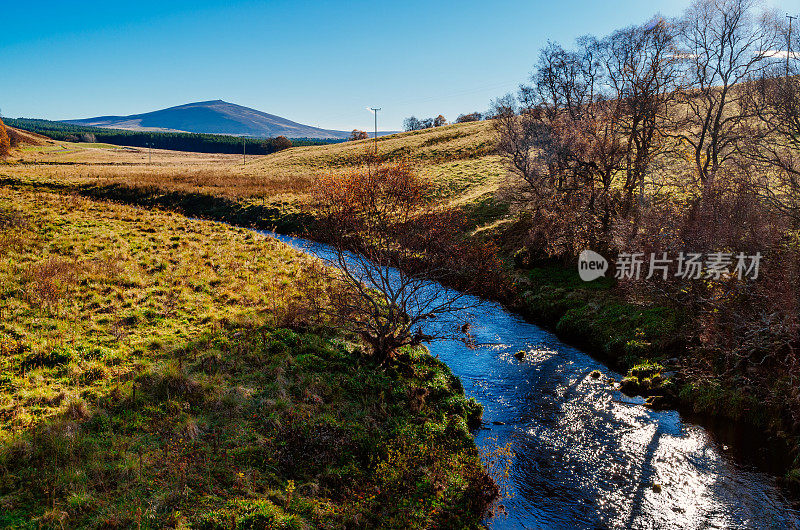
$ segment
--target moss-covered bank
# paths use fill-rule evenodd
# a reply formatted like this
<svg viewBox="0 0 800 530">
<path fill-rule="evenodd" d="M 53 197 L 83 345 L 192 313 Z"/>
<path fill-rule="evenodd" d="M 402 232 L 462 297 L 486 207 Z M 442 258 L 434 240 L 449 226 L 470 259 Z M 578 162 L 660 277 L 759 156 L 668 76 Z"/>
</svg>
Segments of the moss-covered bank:
<svg viewBox="0 0 800 530">
<path fill-rule="evenodd" d="M 42 528 L 287 527 L 476 527 L 496 490 L 483 468 L 468 426 L 477 423 L 481 410 L 446 367 L 423 350 L 406 351 L 387 367 L 376 367 L 352 339 L 304 319 L 302 283 L 319 280 L 303 273 L 311 259 L 279 242 L 239 228 L 72 196 L 1 188 L 0 193 L 0 519 L 0 527 Z"/>
<path fill-rule="evenodd" d="M 766 465 L 773 471 L 783 474 L 788 486 L 800 493 L 800 437 L 796 426 L 791 424 L 780 407 L 767 407 L 758 396 L 758 391 L 786 392 L 790 389 L 756 389 L 737 384 L 735 380 L 721 381 L 713 378 L 687 375 L 685 358 L 691 352 L 682 339 L 683 314 L 673 308 L 631 304 L 616 293 L 613 279 L 604 278 L 587 283 L 581 280 L 576 272 L 558 264 L 547 264 L 518 270 L 519 275 L 509 304 L 527 318 L 554 331 L 561 340 L 585 349 L 625 375 L 620 382 L 620 389 L 627 394 L 645 396 L 648 405 L 656 409 L 676 408 L 711 423 L 724 419 L 748 427 L 749 436 L 775 453 Z"/>
<path fill-rule="evenodd" d="M 35 528 L 39 526 L 108 527 L 289 528 L 327 527 L 462 528 L 476 527 L 496 488 L 482 466 L 467 425 L 481 414 L 480 404 L 465 398 L 460 384 L 445 365 L 422 350 L 407 351 L 385 370 L 378 369 L 369 359 L 334 335 L 258 327 L 223 329 L 197 338 L 176 353 L 176 360 L 144 366 L 106 395 L 74 398 L 61 413 L 25 432 L 5 440 L 0 455 L 0 498 L 4 507 L 0 526 Z"/>
</svg>

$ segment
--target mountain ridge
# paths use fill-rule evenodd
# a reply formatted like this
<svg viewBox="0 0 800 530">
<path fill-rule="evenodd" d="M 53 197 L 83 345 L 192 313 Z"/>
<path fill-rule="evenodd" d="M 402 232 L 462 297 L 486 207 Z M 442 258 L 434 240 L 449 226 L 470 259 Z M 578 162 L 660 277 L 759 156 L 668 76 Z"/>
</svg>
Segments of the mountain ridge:
<svg viewBox="0 0 800 530">
<path fill-rule="evenodd" d="M 204 133 L 259 137 L 268 137 L 283 136 L 294 138 L 341 139 L 349 137 L 350 132 L 324 129 L 303 124 L 278 116 L 218 99 L 184 104 L 150 112 L 123 116 L 108 115 L 81 119 L 61 120 L 65 123 L 98 127 L 139 131 Z"/>
</svg>

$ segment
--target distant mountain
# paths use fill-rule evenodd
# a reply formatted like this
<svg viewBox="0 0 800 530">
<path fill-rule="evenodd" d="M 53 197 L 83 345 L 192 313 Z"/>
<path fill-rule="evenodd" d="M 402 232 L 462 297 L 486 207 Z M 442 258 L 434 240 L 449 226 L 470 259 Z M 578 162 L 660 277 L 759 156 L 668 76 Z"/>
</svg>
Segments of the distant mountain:
<svg viewBox="0 0 800 530">
<path fill-rule="evenodd" d="M 187 104 L 147 113 L 125 116 L 104 116 L 84 119 L 64 120 L 66 123 L 107 128 L 143 131 L 164 131 L 205 133 L 265 137 L 285 136 L 291 138 L 313 138 L 317 139 L 338 138 L 347 138 L 350 133 L 345 131 L 327 130 L 297 123 L 290 120 L 253 109 L 219 100 Z"/>
</svg>

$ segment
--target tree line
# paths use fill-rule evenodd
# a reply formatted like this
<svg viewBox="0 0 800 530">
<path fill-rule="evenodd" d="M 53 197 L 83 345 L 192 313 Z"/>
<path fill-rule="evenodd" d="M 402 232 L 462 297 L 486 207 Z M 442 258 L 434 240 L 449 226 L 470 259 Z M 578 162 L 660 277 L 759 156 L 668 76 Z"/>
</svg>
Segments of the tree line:
<svg viewBox="0 0 800 530">
<path fill-rule="evenodd" d="M 730 275 L 687 282 L 674 276 L 658 281 L 619 280 L 620 291 L 634 300 L 666 305 L 682 315 L 687 323 L 682 340 L 691 353 L 691 370 L 725 380 L 734 388 L 749 387 L 766 405 L 777 407 L 794 428 L 800 428 L 800 394 L 776 388 L 797 388 L 800 366 L 800 247 L 795 236 L 800 228 L 800 77 L 797 52 L 800 42 L 783 13 L 760 9 L 753 0 L 695 0 L 681 16 L 671 19 L 658 16 L 647 23 L 620 29 L 604 37 L 583 36 L 570 48 L 551 41 L 540 52 L 528 84 L 494 102 L 491 111 L 499 150 L 518 179 L 511 194 L 521 215 L 516 229 L 525 235 L 529 263 L 541 256 L 573 263 L 584 248 L 610 256 L 640 252 L 645 258 L 689 252 L 763 254 L 761 274 L 753 282 Z"/>
<path fill-rule="evenodd" d="M 6 118 L 6 123 L 10 126 L 44 135 L 58 141 L 86 142 L 91 143 L 97 142 L 130 147 L 151 147 L 159 149 L 208 153 L 221 153 L 234 154 L 241 153 L 244 147 L 248 154 L 261 155 L 269 154 L 294 146 L 322 145 L 337 142 L 342 140 L 323 140 L 303 138 L 290 139 L 282 137 L 264 139 L 212 134 L 133 131 L 84 126 L 46 120 L 21 118 L 17 119 Z"/>
<path fill-rule="evenodd" d="M 434 118 L 426 118 L 420 119 L 413 116 L 409 117 L 404 120 L 403 125 L 405 131 L 412 131 L 421 130 L 443 126 L 448 124 L 447 119 L 441 114 Z M 474 112 L 466 114 L 460 114 L 453 123 L 463 123 L 480 121 L 492 117 L 488 114 L 483 114 L 479 112 Z"/>
</svg>

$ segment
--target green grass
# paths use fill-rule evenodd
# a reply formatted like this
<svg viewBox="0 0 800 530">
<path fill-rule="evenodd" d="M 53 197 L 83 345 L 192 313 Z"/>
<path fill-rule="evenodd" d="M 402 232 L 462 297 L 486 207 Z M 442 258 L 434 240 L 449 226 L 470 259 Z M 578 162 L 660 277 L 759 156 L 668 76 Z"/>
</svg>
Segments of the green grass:
<svg viewBox="0 0 800 530">
<path fill-rule="evenodd" d="M 628 302 L 614 291 L 614 278 L 603 278 L 590 282 L 582 281 L 575 270 L 570 270 L 560 264 L 531 268 L 518 284 L 519 298 L 517 304 L 521 311 L 533 318 L 552 327 L 560 337 L 569 342 L 583 346 L 596 353 L 600 354 L 620 369 L 627 370 L 640 361 L 662 358 L 669 351 L 670 343 L 679 331 L 680 317 L 672 308 L 639 305 Z"/>
<path fill-rule="evenodd" d="M 110 149 L 114 150 L 119 149 L 123 149 L 123 147 L 116 145 L 104 143 L 99 143 L 71 143 L 72 147 L 77 147 L 85 149 Z"/>
<path fill-rule="evenodd" d="M 22 527 L 228 527 L 233 517 L 239 527 L 388 526 L 419 527 L 476 526 L 493 490 L 467 428 L 480 414 L 480 406 L 464 397 L 462 386 L 446 367 L 423 351 L 408 351 L 384 371 L 375 367 L 352 339 L 314 323 L 305 299 L 315 280 L 305 274 L 310 259 L 280 243 L 237 228 L 72 196 L 4 189 L 0 193 L 0 348 L 0 526 Z"/>
<path fill-rule="evenodd" d="M 179 216 L 153 213 L 75 198 L 18 193 L 4 194 L 0 206 L 21 211 L 26 227 L 9 229 L 17 238 L 17 249 L 9 249 L 1 256 L 0 287 L 2 291 L 0 345 L 7 354 L 0 365 L 14 375 L 8 384 L 22 392 L 33 392 L 28 398 L 13 402 L 0 402 L 0 412 L 12 407 L 18 412 L 0 415 L 0 428 L 19 417 L 40 416 L 50 408 L 39 403 L 49 401 L 85 372 L 88 355 L 101 364 L 105 374 L 94 386 L 102 387 L 125 375 L 128 360 L 144 351 L 154 357 L 168 353 L 172 347 L 219 321 L 239 319 L 277 318 L 301 296 L 294 284 L 308 259 L 275 241 L 259 237 L 247 231 L 209 223 L 194 222 Z M 54 348 L 67 348 L 83 361 L 70 364 L 67 375 L 54 379 L 43 373 L 44 381 L 22 369 Z"/>
<path fill-rule="evenodd" d="M 182 364 L 174 359 L 145 367 L 91 404 L 77 397 L 56 418 L 6 442 L 0 455 L 3 501 L 7 510 L 0 523 L 35 528 L 32 517 L 48 523 L 63 517 L 72 527 L 178 526 L 191 524 L 200 528 L 229 528 L 234 518 L 239 528 L 261 528 L 268 521 L 277 528 L 375 526 L 412 528 L 476 526 L 493 487 L 485 475 L 467 427 L 468 420 L 480 415 L 480 406 L 464 397 L 459 382 L 443 364 L 421 350 L 407 352 L 387 371 L 377 370 L 364 356 L 336 338 L 267 327 L 229 328 L 201 335 L 181 348 Z"/>
</svg>

